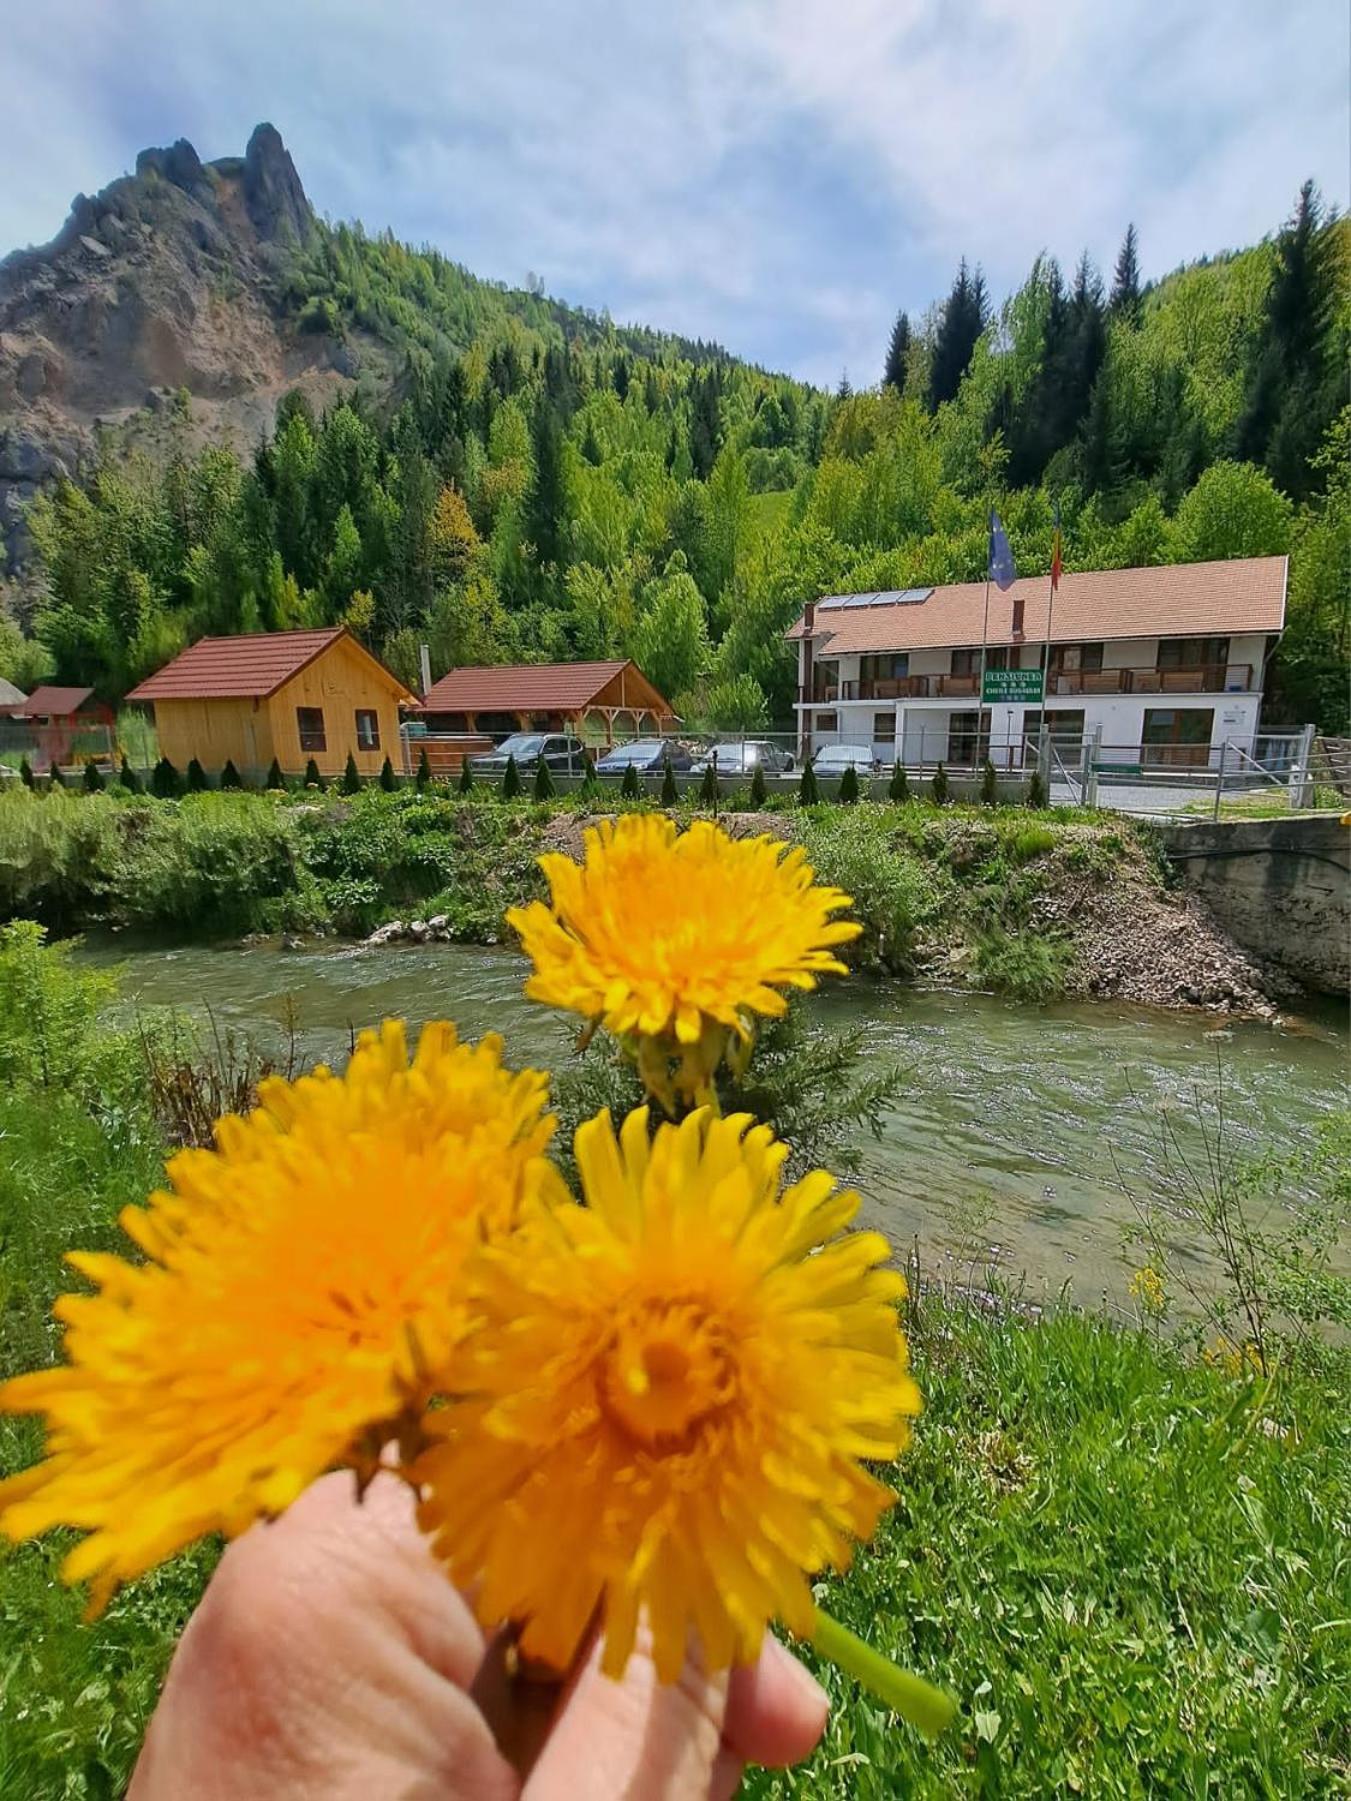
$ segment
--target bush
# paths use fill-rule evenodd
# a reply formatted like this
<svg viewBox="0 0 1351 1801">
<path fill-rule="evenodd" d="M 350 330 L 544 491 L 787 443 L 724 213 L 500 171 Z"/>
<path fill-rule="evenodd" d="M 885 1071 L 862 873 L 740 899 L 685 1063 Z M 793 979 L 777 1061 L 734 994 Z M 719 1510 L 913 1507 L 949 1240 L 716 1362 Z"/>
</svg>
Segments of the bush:
<svg viewBox="0 0 1351 1801">
<path fill-rule="evenodd" d="M 1027 794 L 1026 803 L 1029 808 L 1035 810 L 1045 809 L 1048 803 L 1047 786 L 1040 769 L 1034 771 L 1030 779 Z"/>
<path fill-rule="evenodd" d="M 536 765 L 533 786 L 533 798 L 538 802 L 546 802 L 555 798 L 557 791 L 549 765 L 541 755 Z"/>
<path fill-rule="evenodd" d="M 501 796 L 504 801 L 511 801 L 519 797 L 522 791 L 522 783 L 514 754 L 509 754 L 501 786 Z"/>
<path fill-rule="evenodd" d="M 805 807 L 818 804 L 820 798 L 819 789 L 812 759 L 808 757 L 804 763 L 800 779 L 798 795 L 799 804 Z"/>
<path fill-rule="evenodd" d="M 349 750 L 347 757 L 343 775 L 339 784 L 340 792 L 349 796 L 359 793 L 362 787 L 361 777 L 355 761 L 354 753 Z"/>
<path fill-rule="evenodd" d="M 667 807 L 677 804 L 679 797 L 679 791 L 671 758 L 667 755 L 664 761 L 664 768 L 660 799 L 662 806 Z"/>
<path fill-rule="evenodd" d="M 711 758 L 705 768 L 700 788 L 699 799 L 700 805 L 709 808 L 716 816 L 720 796 L 720 792 L 715 761 Z"/>
<path fill-rule="evenodd" d="M 379 773 L 379 785 L 382 791 L 389 793 L 397 792 L 399 785 L 390 758 L 386 754 Z"/>
<path fill-rule="evenodd" d="M 1054 849 L 1058 841 L 1056 832 L 1047 826 L 1030 825 L 1017 830 L 1007 843 L 1007 852 L 1015 863 L 1025 863 Z"/>
<path fill-rule="evenodd" d="M 852 805 L 858 802 L 860 795 L 860 787 L 857 772 L 853 764 L 847 765 L 839 784 L 837 799 L 841 804 Z"/>
<path fill-rule="evenodd" d="M 583 758 L 583 772 L 579 793 L 589 799 L 600 793 L 601 785 L 591 753 L 586 751 Z"/>
<path fill-rule="evenodd" d="M 146 809 L 134 832 L 126 834 L 118 855 L 111 859 L 110 905 L 116 919 L 129 927 L 203 936 L 222 936 L 297 923 L 307 883 L 295 813 L 256 796 L 207 794 L 186 797 L 176 810 Z"/>
<path fill-rule="evenodd" d="M 473 786 L 473 777 L 470 757 L 467 753 L 462 758 L 458 783 L 458 792 L 462 795 L 469 794 Z"/>
<path fill-rule="evenodd" d="M 635 801 L 641 799 L 643 792 L 636 767 L 633 763 L 629 763 L 625 769 L 620 791 L 622 799 Z"/>
<path fill-rule="evenodd" d="M 244 789 L 244 783 L 237 768 L 232 759 L 228 759 L 221 772 L 218 785 L 220 789 L 237 791 Z"/>
<path fill-rule="evenodd" d="M 888 797 L 892 802 L 903 803 L 909 801 L 909 788 L 905 765 L 898 759 L 894 766 L 888 788 Z"/>
<path fill-rule="evenodd" d="M 303 780 L 307 788 L 313 787 L 321 791 L 325 790 L 327 785 L 315 759 L 311 757 L 307 762 Z"/>
<path fill-rule="evenodd" d="M 944 764 L 940 762 L 937 767 L 931 785 L 931 793 L 934 804 L 940 806 L 948 804 L 950 794 L 949 779 Z"/>
<path fill-rule="evenodd" d="M 768 797 L 766 780 L 763 765 L 757 762 L 754 768 L 750 785 L 749 799 L 752 809 L 759 810 L 766 805 Z"/>
<path fill-rule="evenodd" d="M 931 922 L 940 921 L 953 908 L 952 878 L 933 858 L 897 839 L 887 814 L 871 808 L 831 809 L 815 815 L 803 826 L 803 840 L 819 881 L 842 888 L 853 897 L 852 914 L 864 924 L 861 953 L 873 956 L 894 974 L 909 974 L 916 968 L 921 938 Z"/>
<path fill-rule="evenodd" d="M 265 788 L 270 791 L 285 791 L 287 785 L 278 760 L 274 755 L 269 767 L 265 783 Z"/>
<path fill-rule="evenodd" d="M 124 807 L 105 794 L 76 798 L 57 787 L 42 796 L 13 783 L 0 792 L 0 919 L 29 918 L 61 931 L 81 928 L 100 913 L 110 874 L 118 859 L 118 831 Z"/>
<path fill-rule="evenodd" d="M 432 774 L 426 749 L 424 745 L 420 750 L 415 779 L 415 785 L 418 792 L 423 794 L 430 787 L 432 780 Z"/>
<path fill-rule="evenodd" d="M 1063 994 L 1071 953 L 1068 943 L 1037 931 L 1009 931 L 997 929 L 981 936 L 976 944 L 975 967 L 978 976 L 991 988 L 1020 1000 L 1045 1001 Z"/>
<path fill-rule="evenodd" d="M 166 757 L 162 756 L 155 765 L 151 777 L 151 792 L 159 798 L 169 799 L 177 797 L 182 790 L 182 779 L 175 765 Z"/>
<path fill-rule="evenodd" d="M 103 792 L 105 788 L 104 778 L 96 762 L 91 759 L 85 763 L 83 772 L 82 783 L 83 788 L 86 793 L 94 793 Z"/>
<path fill-rule="evenodd" d="M 121 785 L 126 792 L 137 796 L 143 792 L 143 785 L 139 776 L 131 764 L 128 758 L 124 756 L 122 760 L 119 779 Z"/>
<path fill-rule="evenodd" d="M 209 782 L 204 769 L 199 760 L 194 756 L 189 763 L 186 774 L 186 787 L 188 792 L 193 793 L 207 792 L 209 788 Z"/>
<path fill-rule="evenodd" d="M 19 769 L 20 779 L 23 785 L 30 790 L 35 789 L 35 777 L 29 760 L 26 755 L 21 758 Z"/>
<path fill-rule="evenodd" d="M 988 756 L 983 762 L 979 795 L 980 803 L 988 808 L 998 806 L 998 786 L 996 770 L 991 760 Z"/>
</svg>

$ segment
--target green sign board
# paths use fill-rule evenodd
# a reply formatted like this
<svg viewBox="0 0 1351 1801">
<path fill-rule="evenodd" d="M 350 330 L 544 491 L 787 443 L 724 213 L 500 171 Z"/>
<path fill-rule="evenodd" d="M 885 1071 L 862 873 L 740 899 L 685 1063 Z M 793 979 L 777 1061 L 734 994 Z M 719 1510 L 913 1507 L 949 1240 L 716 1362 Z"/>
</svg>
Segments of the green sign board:
<svg viewBox="0 0 1351 1801">
<path fill-rule="evenodd" d="M 998 703 L 1039 704 L 1043 701 L 1043 672 L 1039 669 L 987 669 L 984 674 L 982 688 L 982 704 Z"/>
</svg>

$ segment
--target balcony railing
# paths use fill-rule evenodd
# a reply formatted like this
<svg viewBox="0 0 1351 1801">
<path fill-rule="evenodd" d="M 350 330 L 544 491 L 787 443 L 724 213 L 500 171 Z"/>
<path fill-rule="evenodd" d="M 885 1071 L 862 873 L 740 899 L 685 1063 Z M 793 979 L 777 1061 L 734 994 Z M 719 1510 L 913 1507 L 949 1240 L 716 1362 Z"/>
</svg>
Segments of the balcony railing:
<svg viewBox="0 0 1351 1801">
<path fill-rule="evenodd" d="M 1108 668 L 1096 670 L 1050 670 L 1046 684 L 1049 697 L 1090 695 L 1231 693 L 1252 691 L 1253 666 L 1228 664 L 1172 668 Z M 978 674 L 939 674 L 829 682 L 818 677 L 812 699 L 819 704 L 859 700 L 883 701 L 890 700 L 975 697 L 979 689 Z"/>
</svg>

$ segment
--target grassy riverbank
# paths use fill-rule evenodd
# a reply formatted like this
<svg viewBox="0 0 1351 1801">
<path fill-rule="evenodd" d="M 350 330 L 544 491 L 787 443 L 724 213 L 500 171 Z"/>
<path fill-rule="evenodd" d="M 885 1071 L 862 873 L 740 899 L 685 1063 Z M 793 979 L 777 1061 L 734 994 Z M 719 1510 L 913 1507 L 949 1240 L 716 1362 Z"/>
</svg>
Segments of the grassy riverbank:
<svg viewBox="0 0 1351 1801">
<path fill-rule="evenodd" d="M 1132 1331 L 1066 1304 L 1045 1318 L 923 1289 L 907 1322 L 928 1407 L 895 1478 L 902 1499 L 850 1575 L 827 1585 L 829 1608 L 901 1662 L 951 1686 L 961 1705 L 958 1725 L 931 1749 L 829 1670 L 834 1708 L 828 1739 L 809 1766 L 791 1776 L 752 1776 L 752 1795 L 833 1797 L 1002 1793 L 1333 1795 L 1344 1781 L 1351 1643 L 1345 1624 L 1344 1540 L 1351 1517 L 1351 1446 L 1344 1355 L 1292 1353 L 1268 1381 L 1243 1357 L 1208 1360 L 1146 1316 Z M 110 985 L 14 934 L 0 962 L 0 1375 L 51 1361 L 59 1345 L 49 1314 L 65 1248 L 117 1248 L 116 1212 L 158 1180 L 168 1130 L 183 1124 L 182 1082 L 147 1078 L 183 1065 L 183 1045 L 157 1048 L 156 1031 L 110 1032 L 101 1019 Z M 123 1592 L 96 1625 L 80 1623 L 82 1599 L 56 1583 L 61 1542 L 0 1554 L 0 1793 L 44 1801 L 120 1793 L 174 1641 L 215 1561 L 211 1545 L 191 1553 Z M 24 1467 L 39 1448 L 30 1422 L 0 1421 L 0 1471 Z M 1351 1159 L 1340 1155 L 1327 1178 L 1346 1205 Z"/>
<path fill-rule="evenodd" d="M 616 797 L 505 803 L 483 785 L 465 798 L 446 790 L 275 796 L 219 792 L 163 801 L 112 794 L 33 794 L 18 788 L 0 794 L 0 919 L 31 916 L 58 933 L 101 929 L 209 941 L 252 933 L 324 931 L 359 937 L 388 920 L 445 916 L 451 936 L 469 942 L 496 942 L 506 907 L 544 892 L 535 860 L 544 849 L 576 850 L 586 820 L 619 804 Z M 768 830 L 803 841 L 821 875 L 852 892 L 867 931 L 858 955 L 888 970 L 1043 1000 L 1064 993 L 1113 993 L 1140 1000 L 1194 999 L 1246 1009 L 1260 1000 L 1261 977 L 1222 941 L 1172 903 L 1148 829 L 1111 815 L 931 803 L 828 805 L 753 813 L 733 801 L 722 817 L 731 830 Z M 1172 964 L 1162 969 L 1153 938 L 1167 938 Z M 673 810 L 683 821 L 698 815 L 691 805 Z"/>
</svg>

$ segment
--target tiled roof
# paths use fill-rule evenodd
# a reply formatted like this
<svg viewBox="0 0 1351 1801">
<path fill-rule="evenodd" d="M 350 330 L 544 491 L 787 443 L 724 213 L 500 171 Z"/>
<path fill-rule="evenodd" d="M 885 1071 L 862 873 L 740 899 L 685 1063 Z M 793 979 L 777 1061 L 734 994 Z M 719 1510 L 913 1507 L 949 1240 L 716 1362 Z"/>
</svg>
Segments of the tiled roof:
<svg viewBox="0 0 1351 1801">
<path fill-rule="evenodd" d="M 581 663 L 461 667 L 450 671 L 431 687 L 421 705 L 426 712 L 573 712 L 589 706 L 613 682 L 616 692 L 606 700 L 615 706 L 634 704 L 648 711 L 650 701 L 666 703 L 630 660 Z M 625 681 L 633 682 L 633 694 L 626 698 Z"/>
<path fill-rule="evenodd" d="M 1051 642 L 1073 642 L 1161 636 L 1231 635 L 1280 631 L 1284 624 L 1287 557 L 1272 557 L 1062 574 L 1051 617 Z M 812 637 L 819 653 L 829 656 L 981 644 L 986 591 L 983 581 L 936 588 L 922 601 L 899 605 L 880 593 L 871 604 L 833 608 L 827 598 L 817 604 Z M 1046 640 L 1049 577 L 1041 575 L 1019 579 L 1005 592 L 991 584 L 985 643 L 1012 644 L 1012 611 L 1015 598 L 1024 600 L 1024 640 Z M 801 618 L 786 636 L 796 640 L 803 636 Z"/>
<path fill-rule="evenodd" d="M 269 697 L 347 633 L 342 626 L 318 630 L 202 638 L 132 691 L 127 698 L 133 701 L 200 698 Z M 369 661 L 403 697 L 410 692 L 372 656 Z"/>
<path fill-rule="evenodd" d="M 23 692 L 13 684 L 4 678 L 0 678 L 0 710 L 11 712 L 22 704 L 27 698 Z"/>
<path fill-rule="evenodd" d="M 92 694 L 92 688 L 41 685 L 14 711 L 18 716 L 31 718 L 40 716 L 65 717 L 77 713 Z"/>
</svg>

